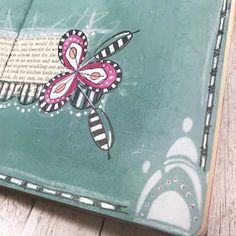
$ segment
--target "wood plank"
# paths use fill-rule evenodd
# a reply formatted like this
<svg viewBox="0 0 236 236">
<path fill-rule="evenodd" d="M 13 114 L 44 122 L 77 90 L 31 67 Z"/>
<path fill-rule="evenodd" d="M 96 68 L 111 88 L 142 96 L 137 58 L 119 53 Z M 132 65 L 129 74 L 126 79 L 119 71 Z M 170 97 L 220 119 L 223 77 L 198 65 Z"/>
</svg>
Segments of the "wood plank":
<svg viewBox="0 0 236 236">
<path fill-rule="evenodd" d="M 44 200 L 37 200 L 24 228 L 22 235 L 30 235 L 39 236 L 43 235 L 58 236 L 62 235 L 74 236 L 78 235 L 79 236 L 83 235 L 86 236 L 95 236 L 99 235 L 102 222 L 102 217 L 97 216 L 79 211 L 80 210 L 70 208 L 66 206 L 62 206 L 56 203 L 51 202 Z"/>
<path fill-rule="evenodd" d="M 129 224 L 122 223 L 114 220 L 109 219 L 105 219 L 105 222 L 102 229 L 101 236 L 168 236 L 168 234 L 166 234 L 152 230 L 146 229 L 136 226 Z"/>
<path fill-rule="evenodd" d="M 235 78 L 236 76 L 236 23 L 234 29 L 233 41 L 232 42 L 229 62 L 228 81 L 226 88 L 224 101 L 223 114 L 218 148 L 218 152 L 216 172 L 214 180 L 212 201 L 209 222 L 208 235 L 217 236 L 230 236 L 236 235 L 236 187 L 235 183 L 236 179 L 236 132 L 236 82 Z"/>
<path fill-rule="evenodd" d="M 8 235 L 18 235 L 21 233 L 24 226 L 29 216 L 35 201 L 34 199 L 24 194 L 19 193 L 19 192 L 7 189 L 6 189 L 2 187 L 0 189 L 0 234 L 1 236 Z"/>
</svg>

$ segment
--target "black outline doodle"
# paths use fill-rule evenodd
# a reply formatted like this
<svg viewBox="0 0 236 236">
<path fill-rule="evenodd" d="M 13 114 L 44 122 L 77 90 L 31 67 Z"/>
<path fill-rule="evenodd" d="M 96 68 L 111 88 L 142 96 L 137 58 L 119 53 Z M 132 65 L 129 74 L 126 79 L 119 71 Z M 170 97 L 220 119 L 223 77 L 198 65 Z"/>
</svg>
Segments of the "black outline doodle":
<svg viewBox="0 0 236 236">
<path fill-rule="evenodd" d="M 53 112 L 61 108 L 69 101 L 76 90 L 80 90 L 80 91 L 84 98 L 90 104 L 91 110 L 90 115 L 91 117 L 91 112 L 95 112 L 99 123 L 97 126 L 91 126 L 92 124 L 91 120 L 89 120 L 88 124 L 91 136 L 93 140 L 101 151 L 107 151 L 108 159 L 111 159 L 110 150 L 114 143 L 114 131 L 112 127 L 111 122 L 107 114 L 101 109 L 98 109 L 83 90 L 82 87 L 85 87 L 99 94 L 107 93 L 113 90 L 121 83 L 122 77 L 122 71 L 120 66 L 115 62 L 107 60 L 100 60 L 100 58 L 105 59 L 115 54 L 123 49 L 131 40 L 134 34 L 139 32 L 139 30 L 134 32 L 127 31 L 123 31 L 111 37 L 100 45 L 95 52 L 93 57 L 83 63 L 84 59 L 85 59 L 88 43 L 86 35 L 80 30 L 72 29 L 65 33 L 61 38 L 59 42 L 58 49 L 58 55 L 59 59 L 64 66 L 71 70 L 71 72 L 65 72 L 58 75 L 54 77 L 45 84 L 41 92 L 39 99 L 39 105 L 41 109 L 45 112 Z M 116 74 L 116 78 L 108 87 L 100 89 L 88 85 L 82 82 L 77 75 L 81 74 L 80 69 L 85 68 L 86 65 L 92 65 L 99 62 L 109 64 L 115 70 Z M 77 88 L 69 87 L 67 91 L 70 89 L 74 90 L 65 96 L 66 92 L 60 98 L 63 100 L 59 100 L 54 103 L 48 103 L 46 98 L 52 90 L 52 83 L 54 87 L 61 80 L 63 81 L 63 77 L 65 77 L 70 74 L 74 77 L 72 84 L 77 80 Z M 63 54 L 63 47 L 67 39 L 71 40 L 71 36 L 79 36 L 83 40 L 83 44 L 81 56 L 78 62 L 76 56 L 73 59 L 77 67 L 71 65 L 68 61 L 68 65 L 66 65 L 68 60 Z M 105 119 L 109 125 L 109 131 L 107 131 L 100 116 L 98 111 L 101 110 L 104 115 Z M 109 45 L 105 45 L 112 40 L 113 40 Z"/>
</svg>

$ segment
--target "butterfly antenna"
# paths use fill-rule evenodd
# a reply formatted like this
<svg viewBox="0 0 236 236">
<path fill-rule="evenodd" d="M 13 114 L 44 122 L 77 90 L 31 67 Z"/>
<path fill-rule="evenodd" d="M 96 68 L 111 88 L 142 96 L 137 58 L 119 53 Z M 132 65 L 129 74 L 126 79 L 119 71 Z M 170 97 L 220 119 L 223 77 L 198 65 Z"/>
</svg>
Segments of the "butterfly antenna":
<svg viewBox="0 0 236 236">
<path fill-rule="evenodd" d="M 132 34 L 138 33 L 142 30 L 139 29 L 137 30 L 131 33 L 134 33 Z"/>
</svg>

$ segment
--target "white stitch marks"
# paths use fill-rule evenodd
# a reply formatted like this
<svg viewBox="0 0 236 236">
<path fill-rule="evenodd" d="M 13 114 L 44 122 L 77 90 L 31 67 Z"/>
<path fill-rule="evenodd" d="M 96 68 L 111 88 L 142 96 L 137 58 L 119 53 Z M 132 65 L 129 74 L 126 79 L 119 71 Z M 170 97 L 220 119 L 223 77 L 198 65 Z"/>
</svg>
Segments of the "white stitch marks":
<svg viewBox="0 0 236 236">
<path fill-rule="evenodd" d="M 207 160 L 208 154 L 208 142 L 210 130 L 211 125 L 210 124 L 211 119 L 214 106 L 215 86 L 217 73 L 217 69 L 219 61 L 221 49 L 222 41 L 223 41 L 224 27 L 225 23 L 228 4 L 228 0 L 224 0 L 222 6 L 220 17 L 219 25 L 217 34 L 216 39 L 215 47 L 212 61 L 212 65 L 210 75 L 210 80 L 208 90 L 208 95 L 206 111 L 202 141 L 201 150 L 200 161 L 199 165 L 203 168 L 203 171 L 206 171 Z"/>
<path fill-rule="evenodd" d="M 127 214 L 123 209 L 128 207 L 118 204 L 115 204 L 101 200 L 100 200 L 93 198 L 82 196 L 75 194 L 54 189 L 50 188 L 30 182 L 29 182 L 25 180 L 10 176 L 6 175 L 0 173 L 0 181 L 4 181 L 4 182 L 19 186 L 25 189 L 42 193 L 69 200 L 83 204 L 106 210 L 118 212 L 118 213 L 122 213 Z"/>
</svg>

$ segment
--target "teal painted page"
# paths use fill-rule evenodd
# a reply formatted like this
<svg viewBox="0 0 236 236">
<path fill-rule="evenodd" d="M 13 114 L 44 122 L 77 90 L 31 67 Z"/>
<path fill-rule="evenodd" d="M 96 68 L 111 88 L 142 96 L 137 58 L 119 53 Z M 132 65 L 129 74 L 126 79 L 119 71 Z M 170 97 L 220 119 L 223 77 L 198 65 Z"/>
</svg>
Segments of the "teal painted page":
<svg viewBox="0 0 236 236">
<path fill-rule="evenodd" d="M 208 205 L 207 194 L 211 186 L 209 178 L 212 161 L 213 146 L 223 63 L 230 10 L 231 0 L 149 1 L 118 0 L 114 1 L 103 0 L 73 1 L 32 0 L 21 27 L 19 15 L 9 16 L 20 30 L 5 69 L 1 76 L 0 99 L 0 184 L 5 186 L 104 215 L 178 235 L 195 235 L 204 223 L 204 215 Z M 25 7 L 26 3 L 22 1 L 18 3 Z"/>
<path fill-rule="evenodd" d="M 0 26 L 1 34 L 3 30 L 4 31 L 9 34 L 9 32 L 14 32 L 18 33 L 22 27 L 28 10 L 30 6 L 31 2 L 30 0 L 22 0 L 18 1 L 12 0 L 6 1 L 8 0 L 2 0 L 0 3 Z"/>
</svg>

